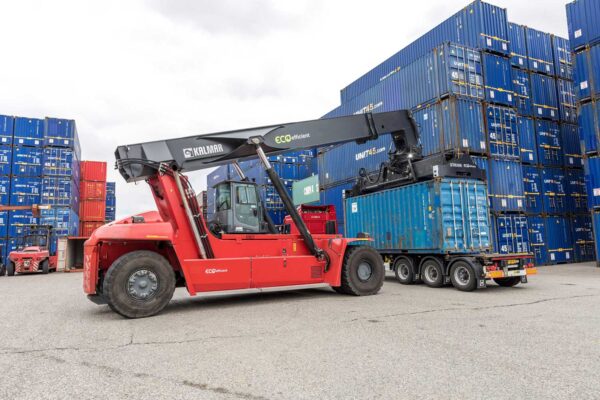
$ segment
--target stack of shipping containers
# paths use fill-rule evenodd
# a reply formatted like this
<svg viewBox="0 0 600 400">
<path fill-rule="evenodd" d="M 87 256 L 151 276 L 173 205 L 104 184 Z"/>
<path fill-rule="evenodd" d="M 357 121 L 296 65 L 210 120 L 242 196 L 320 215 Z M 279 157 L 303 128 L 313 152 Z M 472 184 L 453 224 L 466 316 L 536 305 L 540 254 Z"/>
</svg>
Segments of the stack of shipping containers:
<svg viewBox="0 0 600 400">
<path fill-rule="evenodd" d="M 80 203 L 79 214 L 80 220 L 79 235 L 83 237 L 88 237 L 97 228 L 104 225 L 106 216 L 106 178 L 107 166 L 106 162 L 96 161 L 81 161 L 81 168 L 80 193 Z"/>
<path fill-rule="evenodd" d="M 324 116 L 330 117 L 410 108 L 420 129 L 424 155 L 446 152 L 469 152 L 479 166 L 487 171 L 490 207 L 492 211 L 493 241 L 497 252 L 533 252 L 538 265 L 588 260 L 592 257 L 588 240 L 581 239 L 587 223 L 581 154 L 578 143 L 569 43 L 566 39 L 508 22 L 505 10 L 480 1 L 475 1 L 357 80 L 341 91 L 342 105 Z M 353 185 L 360 167 L 373 172 L 386 159 L 391 143 L 389 136 L 382 136 L 375 142 L 359 145 L 353 143 L 319 149 L 318 160 L 322 203 L 341 206 L 342 192 Z M 343 212 L 338 212 L 338 222 L 343 228 Z"/>
<path fill-rule="evenodd" d="M 282 225 L 286 214 L 283 203 L 272 185 L 270 180 L 258 160 L 239 162 L 240 166 L 247 178 L 258 185 L 260 196 L 266 208 L 271 219 L 276 226 Z M 292 186 L 295 181 L 305 179 L 313 174 L 314 156 L 314 151 L 309 150 L 274 156 L 270 156 L 269 160 L 291 195 Z M 241 180 L 232 165 L 224 165 L 217 168 L 208 175 L 207 180 L 206 207 L 208 221 L 212 220 L 215 209 L 215 185 L 226 180 Z"/>
<path fill-rule="evenodd" d="M 106 182 L 106 194 L 105 221 L 106 223 L 114 221 L 116 218 L 116 186 L 115 182 Z"/>
<path fill-rule="evenodd" d="M 600 193 L 600 23 L 600 3 L 596 0 L 577 0 L 567 5 L 567 17 L 574 69 L 574 83 L 580 130 L 581 148 L 584 154 L 585 178 L 587 189 L 588 206 L 591 211 L 591 216 L 580 216 L 579 230 L 576 239 L 588 244 L 586 248 L 591 246 L 595 238 L 596 246 L 600 244 Z M 600 248 L 596 247 L 596 254 L 600 254 Z M 592 224 L 594 229 L 589 229 Z"/>
</svg>

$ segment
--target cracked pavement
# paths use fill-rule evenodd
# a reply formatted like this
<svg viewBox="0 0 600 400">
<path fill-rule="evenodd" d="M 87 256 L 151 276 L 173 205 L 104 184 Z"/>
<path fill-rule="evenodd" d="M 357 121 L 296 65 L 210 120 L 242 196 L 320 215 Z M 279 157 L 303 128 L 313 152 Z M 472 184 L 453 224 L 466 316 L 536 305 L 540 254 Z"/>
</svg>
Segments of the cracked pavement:
<svg viewBox="0 0 600 400">
<path fill-rule="evenodd" d="M 88 301 L 81 291 L 81 274 L 57 274 L 0 278 L 0 324 L 3 333 L 0 345 L 0 399 L 94 399 L 98 398 L 141 399 L 301 399 L 550 398 L 600 398 L 600 270 L 589 264 L 545 267 L 525 285 L 507 289 L 494 286 L 472 293 L 462 293 L 451 288 L 431 289 L 422 285 L 402 286 L 389 276 L 379 296 L 360 298 L 339 295 L 327 289 L 212 298 L 189 297 L 184 289 L 178 289 L 171 304 L 159 316 L 130 321 Z"/>
</svg>

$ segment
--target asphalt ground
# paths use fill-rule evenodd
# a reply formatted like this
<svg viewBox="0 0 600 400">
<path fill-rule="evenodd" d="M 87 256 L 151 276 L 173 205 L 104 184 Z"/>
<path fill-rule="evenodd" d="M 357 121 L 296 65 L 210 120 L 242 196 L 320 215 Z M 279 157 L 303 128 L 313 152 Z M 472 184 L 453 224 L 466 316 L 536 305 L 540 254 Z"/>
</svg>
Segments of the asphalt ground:
<svg viewBox="0 0 600 400">
<path fill-rule="evenodd" d="M 0 277 L 0 325 L 3 339 L 0 348 L 0 399 L 414 399 L 478 399 L 487 398 L 516 399 L 559 398 L 600 399 L 600 270 L 590 263 L 545 267 L 525 285 L 505 289 L 492 284 L 486 289 L 466 294 L 451 288 L 432 289 L 422 285 L 402 286 L 389 276 L 379 295 L 361 298 L 339 295 L 328 289 L 211 298 L 189 297 L 184 289 L 177 289 L 174 300 L 159 316 L 131 321 L 88 301 L 82 293 L 81 273 Z"/>
</svg>

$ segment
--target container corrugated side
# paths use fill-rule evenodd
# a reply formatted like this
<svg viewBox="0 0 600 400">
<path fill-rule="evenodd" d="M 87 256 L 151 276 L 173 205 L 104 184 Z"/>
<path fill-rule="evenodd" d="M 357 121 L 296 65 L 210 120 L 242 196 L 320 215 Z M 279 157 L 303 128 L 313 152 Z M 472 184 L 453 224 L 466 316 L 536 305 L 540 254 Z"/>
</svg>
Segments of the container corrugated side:
<svg viewBox="0 0 600 400">
<path fill-rule="evenodd" d="M 23 235 L 27 227 L 34 226 L 39 224 L 39 218 L 33 216 L 32 210 L 18 210 L 16 211 L 9 211 L 9 222 L 8 235 L 12 238 L 16 238 Z"/>
<path fill-rule="evenodd" d="M 531 73 L 530 78 L 532 94 L 533 111 L 533 115 L 538 118 L 544 118 L 554 120 L 559 120 L 559 115 L 556 80 L 552 77 L 536 73 Z"/>
<path fill-rule="evenodd" d="M 508 22 L 508 31 L 510 44 L 510 48 L 511 64 L 517 67 L 522 68 L 528 68 L 527 47 L 526 42 L 525 31 L 525 27 L 516 23 Z"/>
<path fill-rule="evenodd" d="M 462 179 L 443 179 L 409 185 L 346 199 L 345 208 L 346 236 L 358 238 L 360 233 L 366 233 L 375 241 L 369 244 L 381 251 L 393 253 L 403 251 L 426 253 L 474 253 L 489 250 L 491 245 L 485 184 L 481 181 Z"/>
<path fill-rule="evenodd" d="M 44 129 L 44 121 L 40 119 L 20 117 L 16 117 L 14 125 L 13 144 L 16 146 L 27 146 L 40 147 L 43 145 Z"/>
<path fill-rule="evenodd" d="M 561 138 L 561 142 L 564 153 L 564 166 L 574 168 L 583 168 L 583 157 L 581 151 L 581 145 L 579 133 L 579 128 L 577 125 L 562 123 L 560 124 Z"/>
<path fill-rule="evenodd" d="M 419 128 L 419 133 L 424 156 L 453 150 L 460 149 L 476 154 L 488 153 L 482 106 L 480 102 L 458 97 L 448 97 L 448 98 L 413 111 L 413 116 Z"/>
<path fill-rule="evenodd" d="M 404 67 L 442 43 L 449 41 L 475 48 L 510 55 L 506 10 L 481 1 L 475 1 L 470 4 L 386 60 L 369 71 L 341 90 L 341 100 L 344 104 L 380 82 L 386 80 Z"/>
<path fill-rule="evenodd" d="M 42 173 L 42 167 L 43 149 L 37 147 L 15 146 L 13 147 L 12 164 L 12 175 L 19 176 L 39 177 Z"/>
<path fill-rule="evenodd" d="M 534 255 L 536 265 L 543 265 L 547 264 L 547 252 L 546 229 L 546 222 L 544 217 L 540 216 L 528 216 L 528 224 L 530 247 L 531 251 Z"/>
<path fill-rule="evenodd" d="M 543 209 L 545 214 L 562 214 L 567 212 L 567 200 L 565 182 L 565 173 L 563 169 L 559 168 L 552 168 L 546 167 L 542 169 L 542 187 Z"/>
<path fill-rule="evenodd" d="M 596 101 L 592 101 L 581 105 L 579 109 L 578 120 L 580 128 L 581 147 L 583 152 L 586 154 L 597 153 L 600 149 L 600 107 Z"/>
<path fill-rule="evenodd" d="M 569 223 L 566 217 L 558 216 L 550 216 L 546 218 L 546 233 L 548 260 L 548 264 L 568 263 L 573 261 L 573 243 Z"/>
<path fill-rule="evenodd" d="M 573 64 L 569 40 L 552 34 L 553 51 L 555 70 L 556 75 L 561 78 L 571 80 L 573 79 Z"/>
<path fill-rule="evenodd" d="M 557 79 L 557 89 L 559 105 L 559 110 L 560 120 L 564 122 L 573 123 L 577 123 L 577 115 L 576 102 L 575 95 L 573 87 L 573 82 L 569 80 Z"/>
<path fill-rule="evenodd" d="M 13 143 L 14 118 L 15 117 L 4 115 L 0 115 L 0 145 L 11 146 Z"/>
<path fill-rule="evenodd" d="M 83 237 L 90 237 L 94 230 L 105 224 L 103 221 L 80 221 L 79 230 L 78 234 Z"/>
<path fill-rule="evenodd" d="M 488 171 L 487 169 L 490 204 L 492 211 L 498 212 L 521 211 L 525 211 L 525 200 L 523 174 L 521 163 L 517 161 L 492 158 L 488 160 Z"/>
<path fill-rule="evenodd" d="M 542 179 L 541 170 L 535 166 L 524 166 L 522 167 L 523 171 L 524 182 L 525 204 L 525 211 L 530 214 L 540 214 L 543 212 L 542 189 Z"/>
<path fill-rule="evenodd" d="M 107 163 L 103 161 L 81 161 L 80 164 L 81 172 L 80 179 L 90 181 L 106 181 Z"/>
<path fill-rule="evenodd" d="M 565 171 L 565 183 L 566 199 L 567 211 L 572 214 L 575 213 L 586 213 L 588 210 L 588 203 L 584 171 L 580 169 L 570 169 Z"/>
<path fill-rule="evenodd" d="M 78 159 L 81 159 L 81 149 L 75 121 L 73 120 L 46 117 L 44 121 L 44 129 L 45 133 L 44 138 L 44 146 L 59 147 L 64 147 L 73 149 Z"/>
<path fill-rule="evenodd" d="M 590 209 L 595 208 L 600 208 L 600 157 L 589 157 L 586 161 L 584 170 L 585 172 L 585 178 L 588 196 L 588 206 Z"/>
<path fill-rule="evenodd" d="M 528 230 L 528 224 L 527 217 L 522 215 L 505 214 L 501 215 L 496 215 L 492 216 L 492 220 L 494 244 L 495 251 L 502 254 L 517 253 L 530 253 L 530 248 Z"/>
<path fill-rule="evenodd" d="M 592 219 L 589 214 L 581 215 L 576 215 L 570 218 L 570 223 L 574 249 L 574 257 L 576 262 L 585 262 L 595 260 L 594 244 L 594 240 L 592 226 Z"/>
<path fill-rule="evenodd" d="M 598 23 L 600 16 L 600 3 L 596 0 L 576 0 L 566 5 L 569 36 L 572 49 L 577 50 L 588 44 L 600 42 L 600 26 Z"/>
<path fill-rule="evenodd" d="M 519 140 L 518 140 L 521 158 L 521 162 L 525 164 L 537 164 L 538 162 L 536 139 L 535 127 L 533 119 L 522 116 L 518 116 L 517 119 L 519 136 Z"/>
<path fill-rule="evenodd" d="M 67 206 L 72 208 L 75 210 L 79 210 L 80 195 L 79 192 L 79 184 L 75 182 L 69 177 L 43 177 L 41 187 L 41 204 L 55 206 Z"/>
<path fill-rule="evenodd" d="M 42 175 L 49 176 L 73 176 L 75 180 L 79 180 L 80 172 L 80 162 L 73 150 L 66 148 L 47 147 L 43 149 L 42 166 Z"/>
<path fill-rule="evenodd" d="M 12 161 L 13 151 L 13 147 L 0 145 L 0 175 L 5 175 L 7 176 L 11 174 Z"/>
<path fill-rule="evenodd" d="M 579 101 L 600 98 L 600 44 L 585 49 L 584 51 L 575 54 L 574 86 L 577 97 Z"/>
<path fill-rule="evenodd" d="M 79 190 L 80 196 L 82 200 L 106 200 L 106 186 L 105 182 L 97 181 L 81 181 Z"/>
<path fill-rule="evenodd" d="M 13 177 L 11 180 L 11 191 L 9 201 L 11 205 L 29 205 L 40 204 L 41 196 L 41 178 L 29 177 Z"/>
<path fill-rule="evenodd" d="M 0 204 L 5 205 L 9 204 L 10 189 L 11 183 L 11 178 L 7 176 L 0 176 Z"/>
<path fill-rule="evenodd" d="M 526 32 L 527 45 L 529 64 L 529 69 L 532 71 L 542 73 L 549 75 L 554 75 L 554 61 L 551 36 L 549 33 L 544 32 L 527 27 Z"/>
<path fill-rule="evenodd" d="M 106 205 L 104 200 L 81 200 L 80 203 L 79 216 L 81 221 L 96 221 L 100 222 L 104 221 L 105 217 L 105 209 Z"/>
<path fill-rule="evenodd" d="M 545 120 L 535 120 L 536 137 L 538 146 L 538 159 L 540 164 L 547 166 L 562 166 L 564 162 L 564 157 L 561 139 L 560 125 L 557 122 Z"/>
<path fill-rule="evenodd" d="M 45 225 L 51 225 L 53 228 L 53 233 L 55 237 L 70 236 L 77 236 L 79 228 L 79 219 L 77 214 L 71 207 L 55 207 L 48 210 L 40 210 L 40 224 Z"/>
<path fill-rule="evenodd" d="M 518 139 L 518 129 L 517 114 L 514 108 L 489 104 L 485 105 L 487 138 L 489 143 L 489 151 L 490 155 L 510 159 L 519 159 L 520 155 Z"/>
<path fill-rule="evenodd" d="M 512 75 L 513 87 L 515 98 L 515 105 L 517 108 L 519 114 L 525 116 L 531 116 L 533 111 L 532 101 L 531 97 L 530 80 L 529 72 L 516 68 L 512 68 Z"/>
<path fill-rule="evenodd" d="M 483 53 L 482 58 L 483 62 L 485 94 L 485 100 L 490 103 L 499 104 L 507 106 L 515 106 L 515 99 L 512 80 L 512 68 L 509 58 L 492 54 Z"/>
</svg>

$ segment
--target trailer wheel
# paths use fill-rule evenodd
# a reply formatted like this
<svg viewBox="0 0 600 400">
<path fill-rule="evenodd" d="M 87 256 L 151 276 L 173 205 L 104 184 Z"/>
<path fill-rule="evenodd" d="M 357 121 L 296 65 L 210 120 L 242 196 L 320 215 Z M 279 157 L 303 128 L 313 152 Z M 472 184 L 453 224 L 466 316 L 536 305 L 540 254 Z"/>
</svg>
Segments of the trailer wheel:
<svg viewBox="0 0 600 400">
<path fill-rule="evenodd" d="M 174 271 L 166 259 L 160 255 L 151 251 L 133 251 L 122 256 L 115 261 L 107 271 L 103 284 L 103 293 L 111 309 L 128 318 L 142 318 L 157 314 L 168 304 L 173 295 L 176 281 Z"/>
<path fill-rule="evenodd" d="M 440 261 L 435 258 L 425 258 L 421 263 L 420 273 L 422 281 L 428 286 L 438 288 L 443 286 L 444 282 L 444 277 L 442 265 Z"/>
<path fill-rule="evenodd" d="M 15 266 L 14 262 L 10 261 L 7 267 L 7 275 L 10 276 L 14 276 L 15 274 Z"/>
<path fill-rule="evenodd" d="M 385 276 L 385 269 L 382 258 L 378 252 L 369 246 L 349 246 L 345 255 L 341 275 L 341 286 L 333 290 L 351 295 L 359 296 L 372 295 L 378 293 L 383 284 Z"/>
<path fill-rule="evenodd" d="M 505 278 L 497 278 L 493 279 L 495 283 L 496 283 L 500 286 L 505 287 L 511 287 L 515 286 L 521 282 L 521 278 L 519 277 L 509 277 Z"/>
<path fill-rule="evenodd" d="M 472 291 L 476 289 L 477 285 L 477 277 L 474 269 L 472 265 L 465 261 L 460 260 L 453 263 L 450 270 L 450 278 L 453 286 L 457 289 L 463 291 Z"/>
<path fill-rule="evenodd" d="M 48 274 L 49 270 L 49 262 L 46 258 L 46 260 L 43 260 L 41 264 L 41 269 L 43 274 Z"/>
<path fill-rule="evenodd" d="M 395 259 L 393 267 L 395 272 L 396 279 L 402 284 L 408 285 L 409 284 L 413 284 L 415 275 L 414 270 L 414 265 L 412 259 L 406 256 L 401 256 Z"/>
</svg>

